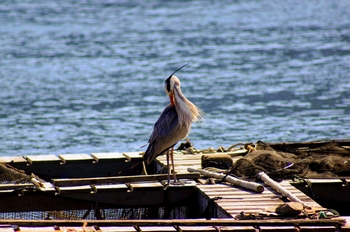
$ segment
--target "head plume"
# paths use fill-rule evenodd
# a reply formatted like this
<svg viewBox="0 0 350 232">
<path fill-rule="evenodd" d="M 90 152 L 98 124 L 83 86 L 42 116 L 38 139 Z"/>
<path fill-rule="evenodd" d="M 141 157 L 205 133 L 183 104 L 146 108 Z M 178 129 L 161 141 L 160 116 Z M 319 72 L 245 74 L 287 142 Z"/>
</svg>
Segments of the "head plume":
<svg viewBox="0 0 350 232">
<path fill-rule="evenodd" d="M 171 91 L 170 90 L 170 78 L 178 71 L 184 67 L 188 65 L 188 63 L 184 65 L 174 71 L 165 81 L 165 87 L 167 92 Z"/>
</svg>

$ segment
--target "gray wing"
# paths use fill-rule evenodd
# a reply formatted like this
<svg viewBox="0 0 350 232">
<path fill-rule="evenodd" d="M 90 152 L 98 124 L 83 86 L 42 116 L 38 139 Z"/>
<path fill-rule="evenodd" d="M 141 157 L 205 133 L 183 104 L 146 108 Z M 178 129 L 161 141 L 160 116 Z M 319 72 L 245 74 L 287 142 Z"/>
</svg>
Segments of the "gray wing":
<svg viewBox="0 0 350 232">
<path fill-rule="evenodd" d="M 180 124 L 176 110 L 176 109 L 169 104 L 163 111 L 159 118 L 154 125 L 152 133 L 149 140 L 149 145 L 144 155 L 144 159 L 148 165 L 150 163 L 157 157 L 173 146 L 187 135 L 188 129 L 184 124 Z"/>
</svg>

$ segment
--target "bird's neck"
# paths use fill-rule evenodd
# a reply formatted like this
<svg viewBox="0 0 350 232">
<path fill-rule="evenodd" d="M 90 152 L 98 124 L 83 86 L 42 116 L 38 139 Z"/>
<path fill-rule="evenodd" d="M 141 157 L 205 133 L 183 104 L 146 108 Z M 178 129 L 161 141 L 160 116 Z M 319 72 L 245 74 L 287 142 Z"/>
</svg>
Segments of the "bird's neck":
<svg viewBox="0 0 350 232">
<path fill-rule="evenodd" d="M 175 97 L 174 106 L 176 109 L 179 118 L 179 122 L 181 123 L 185 123 L 188 129 L 189 127 L 190 129 L 192 121 L 193 122 L 199 120 L 200 114 L 198 108 L 183 95 L 180 89 L 176 89 L 178 90 L 174 91 Z"/>
</svg>

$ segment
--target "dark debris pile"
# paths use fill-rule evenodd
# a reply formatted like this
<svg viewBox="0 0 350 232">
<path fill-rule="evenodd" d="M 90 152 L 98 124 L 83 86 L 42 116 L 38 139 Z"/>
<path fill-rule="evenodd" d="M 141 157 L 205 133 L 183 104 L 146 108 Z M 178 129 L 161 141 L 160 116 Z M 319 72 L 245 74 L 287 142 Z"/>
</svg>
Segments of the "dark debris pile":
<svg viewBox="0 0 350 232">
<path fill-rule="evenodd" d="M 292 146 L 288 144 L 279 144 L 275 146 L 258 141 L 255 146 L 255 150 L 246 154 L 244 157 L 236 161 L 230 170 L 230 173 L 239 177 L 252 178 L 256 177 L 257 173 L 262 171 L 268 174 L 271 178 L 278 179 L 290 179 L 295 175 L 306 178 L 326 178 L 346 176 L 350 177 L 350 150 L 348 146 L 343 146 L 336 142 L 332 141 L 325 143 L 309 143 L 312 145 L 302 144 L 299 146 Z"/>
</svg>

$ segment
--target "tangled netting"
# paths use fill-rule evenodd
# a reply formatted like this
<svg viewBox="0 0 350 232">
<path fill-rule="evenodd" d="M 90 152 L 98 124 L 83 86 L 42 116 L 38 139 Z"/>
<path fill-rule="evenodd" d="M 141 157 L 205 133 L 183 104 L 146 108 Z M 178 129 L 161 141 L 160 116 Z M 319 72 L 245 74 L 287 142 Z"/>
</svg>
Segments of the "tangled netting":
<svg viewBox="0 0 350 232">
<path fill-rule="evenodd" d="M 30 175 L 26 175 L 24 172 L 13 167 L 8 164 L 6 164 L 0 163 L 0 182 L 12 182 L 19 183 L 26 182 L 30 182 L 31 178 L 31 176 Z"/>
<path fill-rule="evenodd" d="M 307 178 L 326 178 L 344 176 L 350 176 L 350 150 L 341 146 L 335 142 L 324 143 L 320 146 L 311 148 L 307 147 L 291 147 L 286 144 L 285 146 L 278 146 L 278 149 L 259 141 L 256 145 L 255 150 L 249 153 L 242 158 L 236 161 L 229 172 L 237 176 L 249 178 L 254 178 L 258 172 L 262 171 L 266 173 L 271 177 L 277 179 L 289 179 L 296 175 Z"/>
</svg>

